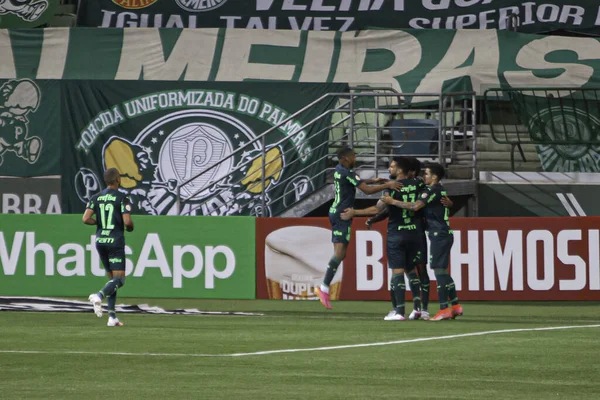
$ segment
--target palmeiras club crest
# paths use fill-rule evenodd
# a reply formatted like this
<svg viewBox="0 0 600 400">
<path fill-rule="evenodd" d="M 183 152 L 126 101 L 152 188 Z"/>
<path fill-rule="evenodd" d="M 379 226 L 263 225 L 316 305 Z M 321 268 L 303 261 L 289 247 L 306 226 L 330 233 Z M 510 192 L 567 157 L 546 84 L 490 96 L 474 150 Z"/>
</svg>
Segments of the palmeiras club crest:
<svg viewBox="0 0 600 400">
<path fill-rule="evenodd" d="M 256 136 L 248 126 L 238 119 L 224 112 L 206 109 L 195 109 L 173 112 L 156 120 L 141 131 L 132 142 L 117 136 L 110 137 L 101 150 L 104 169 L 114 167 L 120 170 L 122 191 L 126 191 L 140 210 L 150 215 L 177 215 L 176 188 L 180 187 L 180 194 L 183 201 L 180 214 L 191 215 L 263 215 L 262 196 L 265 190 L 267 208 L 266 215 L 271 215 L 269 192 L 279 181 L 285 166 L 282 150 L 277 145 L 266 149 L 267 165 L 263 188 L 262 171 L 262 150 L 259 142 L 247 146 Z M 206 171 L 206 169 L 218 163 L 216 167 Z M 246 163 L 238 172 L 234 170 Z M 235 154 L 237 149 L 245 149 Z"/>
</svg>

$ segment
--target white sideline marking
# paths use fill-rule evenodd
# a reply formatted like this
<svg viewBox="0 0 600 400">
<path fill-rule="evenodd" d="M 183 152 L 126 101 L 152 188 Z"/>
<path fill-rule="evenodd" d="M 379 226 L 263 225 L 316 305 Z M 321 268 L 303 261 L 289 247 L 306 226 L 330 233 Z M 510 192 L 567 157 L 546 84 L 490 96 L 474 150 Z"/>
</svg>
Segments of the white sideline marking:
<svg viewBox="0 0 600 400">
<path fill-rule="evenodd" d="M 100 355 L 133 356 L 170 357 L 239 357 L 254 356 L 287 353 L 292 353 L 316 351 L 323 351 L 356 348 L 382 346 L 411 343 L 431 341 L 497 334 L 526 332 L 537 331 L 545 331 L 588 328 L 599 328 L 600 324 L 594 325 L 562 326 L 554 327 L 532 328 L 510 329 L 478 332 L 432 337 L 427 337 L 394 341 L 368 343 L 322 347 L 310 348 L 288 349 L 271 350 L 245 353 L 219 354 L 204 354 L 162 353 L 139 353 L 117 352 L 98 352 L 76 351 L 53 351 L 31 350 L 0 350 L 0 353 L 35 354 L 56 354 L 79 355 Z"/>
</svg>

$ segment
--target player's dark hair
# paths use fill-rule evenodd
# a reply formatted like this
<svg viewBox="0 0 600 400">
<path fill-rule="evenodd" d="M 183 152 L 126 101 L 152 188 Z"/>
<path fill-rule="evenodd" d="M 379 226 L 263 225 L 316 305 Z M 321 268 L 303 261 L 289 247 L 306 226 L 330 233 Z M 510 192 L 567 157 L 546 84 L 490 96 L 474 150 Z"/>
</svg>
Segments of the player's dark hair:
<svg viewBox="0 0 600 400">
<path fill-rule="evenodd" d="M 432 164 L 428 164 L 426 168 L 430 169 L 431 174 L 437 176 L 439 181 L 441 181 L 445 176 L 445 169 L 440 164 L 434 163 Z"/>
<path fill-rule="evenodd" d="M 338 151 L 337 154 L 338 159 L 340 159 L 348 156 L 353 153 L 354 153 L 354 151 L 351 147 L 347 146 Z"/>
<path fill-rule="evenodd" d="M 112 185 L 117 183 L 118 178 L 120 175 L 119 171 L 115 168 L 108 168 L 104 173 L 104 181 L 107 186 Z"/>
<path fill-rule="evenodd" d="M 412 164 L 409 158 L 405 157 L 404 157 L 397 156 L 393 157 L 393 160 L 396 164 L 397 168 L 401 169 L 402 170 L 404 175 L 405 175 L 409 174 L 407 173 L 412 170 L 411 168 Z"/>
<path fill-rule="evenodd" d="M 415 157 L 411 157 L 411 168 L 410 170 L 415 172 L 415 177 L 420 175 L 421 171 L 421 163 L 419 159 Z"/>
<path fill-rule="evenodd" d="M 397 165 L 403 162 L 402 160 L 406 158 L 404 157 L 399 156 L 395 156 L 392 158 L 392 162 L 393 160 Z"/>
</svg>

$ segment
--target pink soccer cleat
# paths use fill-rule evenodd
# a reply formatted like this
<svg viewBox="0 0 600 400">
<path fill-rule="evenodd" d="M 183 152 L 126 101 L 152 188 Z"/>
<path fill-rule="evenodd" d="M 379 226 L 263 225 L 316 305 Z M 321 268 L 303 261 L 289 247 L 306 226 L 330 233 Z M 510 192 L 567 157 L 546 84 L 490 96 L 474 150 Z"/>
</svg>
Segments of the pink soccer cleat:
<svg viewBox="0 0 600 400">
<path fill-rule="evenodd" d="M 320 301 L 327 309 L 331 309 L 330 297 L 329 293 L 326 293 L 321 290 L 320 287 L 315 287 L 315 292 L 318 296 L 320 300 Z"/>
</svg>

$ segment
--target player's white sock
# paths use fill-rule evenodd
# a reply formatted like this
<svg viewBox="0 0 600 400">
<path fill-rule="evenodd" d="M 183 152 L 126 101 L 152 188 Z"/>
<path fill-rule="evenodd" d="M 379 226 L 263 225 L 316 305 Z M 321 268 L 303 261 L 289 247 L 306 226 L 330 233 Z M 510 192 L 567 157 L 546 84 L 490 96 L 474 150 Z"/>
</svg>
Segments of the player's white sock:
<svg viewBox="0 0 600 400">
<path fill-rule="evenodd" d="M 329 294 L 329 287 L 323 284 L 320 285 L 320 290 L 324 293 Z"/>
</svg>

